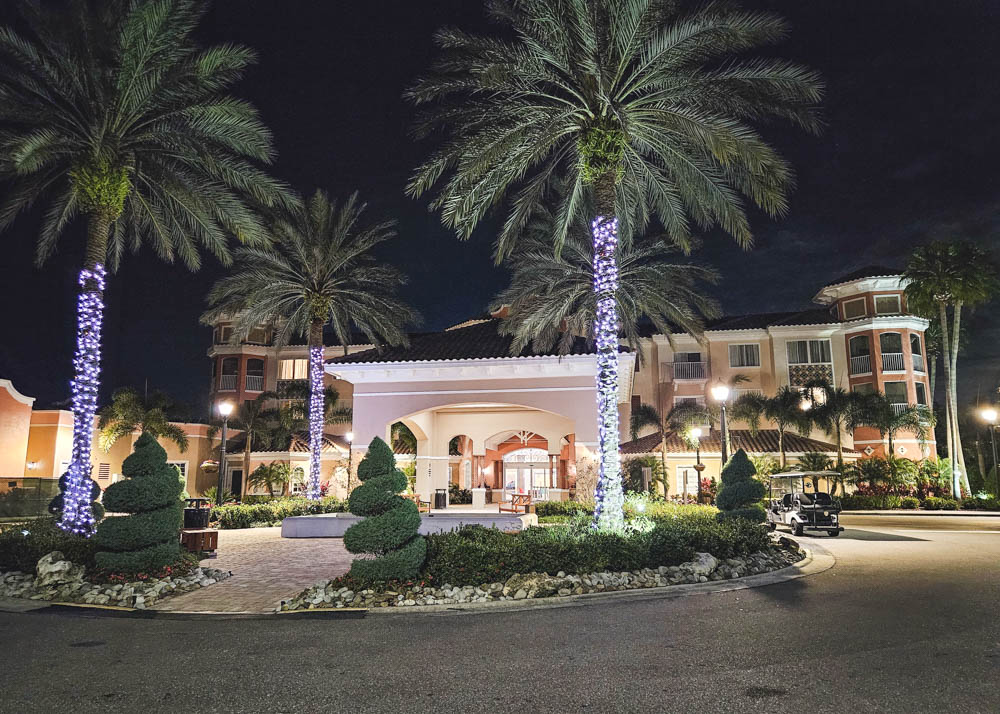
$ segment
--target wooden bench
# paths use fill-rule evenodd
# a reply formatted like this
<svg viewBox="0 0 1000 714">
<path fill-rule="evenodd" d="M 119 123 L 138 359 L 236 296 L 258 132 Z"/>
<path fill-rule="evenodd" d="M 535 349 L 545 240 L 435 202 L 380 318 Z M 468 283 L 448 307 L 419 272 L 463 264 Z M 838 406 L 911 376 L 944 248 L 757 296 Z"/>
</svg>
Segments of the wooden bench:
<svg viewBox="0 0 1000 714">
<path fill-rule="evenodd" d="M 402 497 L 412 501 L 417 505 L 418 513 L 430 513 L 431 507 L 431 501 L 421 501 L 419 494 L 403 494 Z"/>
<path fill-rule="evenodd" d="M 193 553 L 204 552 L 214 552 L 218 546 L 218 529 L 181 529 L 181 546 L 188 551 Z"/>
<path fill-rule="evenodd" d="M 513 494 L 510 501 L 501 501 L 499 505 L 499 512 L 523 513 L 528 514 L 532 500 L 530 495 L 524 494 Z"/>
</svg>

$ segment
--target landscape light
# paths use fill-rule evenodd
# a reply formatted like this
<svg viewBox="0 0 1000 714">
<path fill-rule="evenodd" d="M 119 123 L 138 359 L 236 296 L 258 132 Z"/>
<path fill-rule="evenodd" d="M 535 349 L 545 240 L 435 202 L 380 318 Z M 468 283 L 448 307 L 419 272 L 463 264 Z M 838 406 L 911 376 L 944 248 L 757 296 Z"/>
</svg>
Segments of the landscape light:
<svg viewBox="0 0 1000 714">
<path fill-rule="evenodd" d="M 219 414 L 225 417 L 229 417 L 233 410 L 233 403 L 226 401 L 219 403 L 218 408 Z"/>
<path fill-rule="evenodd" d="M 624 527 L 623 496 L 618 448 L 619 426 L 618 403 L 618 341 L 619 325 L 615 294 L 618 288 L 618 269 L 616 259 L 618 239 L 618 218 L 599 216 L 592 223 L 594 262 L 594 292 L 597 299 L 594 327 L 594 337 L 597 354 L 597 395 L 599 458 L 599 472 L 595 493 L 594 528 L 619 531 Z"/>
</svg>

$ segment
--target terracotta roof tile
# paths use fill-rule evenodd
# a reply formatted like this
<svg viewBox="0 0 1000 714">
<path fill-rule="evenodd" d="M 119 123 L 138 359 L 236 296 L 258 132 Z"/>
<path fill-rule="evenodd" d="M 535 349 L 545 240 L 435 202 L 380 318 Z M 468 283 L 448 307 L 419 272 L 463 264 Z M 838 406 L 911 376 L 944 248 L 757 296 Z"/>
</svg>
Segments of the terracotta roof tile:
<svg viewBox="0 0 1000 714">
<path fill-rule="evenodd" d="M 730 440 L 734 449 L 742 448 L 750 453 L 778 453 L 778 430 L 760 430 L 756 436 L 752 436 L 748 430 L 730 430 Z M 809 438 L 792 432 L 785 434 L 785 451 L 791 453 L 812 452 L 836 453 L 836 445 Z M 629 442 L 621 443 L 620 452 L 625 455 L 658 453 L 660 448 L 660 436 L 654 433 Z M 722 448 L 719 430 L 713 430 L 701 439 L 701 451 L 703 455 L 719 454 Z M 666 447 L 667 453 L 688 453 L 692 451 L 682 440 L 677 433 L 673 432 L 667 435 Z M 858 451 L 844 447 L 844 454 L 861 455 Z"/>
</svg>

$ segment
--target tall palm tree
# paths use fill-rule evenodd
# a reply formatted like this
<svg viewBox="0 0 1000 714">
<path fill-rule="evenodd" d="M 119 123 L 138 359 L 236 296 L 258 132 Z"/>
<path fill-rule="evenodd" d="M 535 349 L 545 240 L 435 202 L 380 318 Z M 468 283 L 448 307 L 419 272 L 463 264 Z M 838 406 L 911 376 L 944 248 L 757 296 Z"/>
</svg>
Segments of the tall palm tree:
<svg viewBox="0 0 1000 714">
<path fill-rule="evenodd" d="M 126 248 L 136 251 L 144 242 L 169 263 L 178 258 L 192 270 L 200 266 L 199 245 L 224 262 L 229 262 L 228 238 L 234 235 L 249 243 L 266 241 L 265 231 L 251 204 L 278 206 L 289 202 L 284 187 L 257 168 L 273 158 L 271 136 L 251 104 L 226 94 L 255 58 L 250 49 L 231 44 L 200 48 L 194 36 L 209 4 L 192 0 L 68 0 L 62 3 L 23 2 L 20 29 L 0 26 L 0 179 L 5 185 L 0 210 L 0 231 L 10 225 L 21 212 L 45 201 L 36 254 L 39 265 L 54 252 L 59 238 L 79 219 L 86 224 L 84 263 L 78 279 L 77 340 L 72 387 L 75 435 L 59 527 L 88 536 L 95 525 L 90 506 L 90 449 L 99 385 L 104 291 L 107 269 L 116 269 Z"/>
<path fill-rule="evenodd" d="M 962 446 L 957 407 L 957 362 L 960 342 L 962 309 L 966 306 L 971 307 L 989 300 L 998 290 L 997 268 L 989 252 L 969 241 L 936 241 L 915 249 L 903 275 L 910 281 L 906 288 L 908 306 L 911 311 L 928 316 L 936 316 L 940 326 L 940 337 L 946 389 L 946 435 L 953 476 L 953 492 L 956 498 L 960 497 L 962 488 L 970 490 Z"/>
<path fill-rule="evenodd" d="M 843 454 L 843 432 L 852 432 L 861 424 L 863 400 L 863 395 L 832 385 L 828 380 L 818 380 L 809 383 L 805 393 L 810 406 L 806 416 L 811 419 L 812 423 L 834 439 L 837 447 L 837 469 L 842 471 L 844 467 Z"/>
<path fill-rule="evenodd" d="M 228 421 L 230 427 L 242 431 L 244 436 L 244 451 L 243 462 L 244 474 L 249 474 L 251 454 L 255 446 L 269 445 L 271 435 L 279 416 L 277 410 L 270 403 L 278 397 L 275 392 L 265 391 L 252 400 L 242 401 Z M 221 422 L 213 422 L 207 432 L 208 439 L 213 439 L 221 426 Z M 245 495 L 248 481 L 244 477 L 241 487 L 241 493 L 235 495 L 241 498 Z"/>
<path fill-rule="evenodd" d="M 784 38 L 788 26 L 776 15 L 744 11 L 727 2 L 686 8 L 673 0 L 486 0 L 487 12 L 509 31 L 510 38 L 475 36 L 453 28 L 440 29 L 435 39 L 442 52 L 430 71 L 406 93 L 417 105 L 428 105 L 418 120 L 417 135 L 443 134 L 443 144 L 413 175 L 407 191 L 415 197 L 441 185 L 431 205 L 461 238 L 468 238 L 487 211 L 514 194 L 496 245 L 498 261 L 513 252 L 517 239 L 555 179 L 569 176 L 571 188 L 554 211 L 559 218 L 552 240 L 557 248 L 564 244 L 589 192 L 596 212 L 588 217 L 593 237 L 599 445 L 599 476 L 596 491 L 595 526 L 616 529 L 623 527 L 623 491 L 619 468 L 617 394 L 618 334 L 616 249 L 619 229 L 627 236 L 643 232 L 651 218 L 660 221 L 673 243 L 688 245 L 693 223 L 702 230 L 718 225 L 746 248 L 752 239 L 743 196 L 771 216 L 782 215 L 793 176 L 789 166 L 750 125 L 777 117 L 814 131 L 821 88 L 817 74 L 789 62 L 738 57 Z"/>
<path fill-rule="evenodd" d="M 877 430 L 882 438 L 887 438 L 887 459 L 896 459 L 892 444 L 900 431 L 909 431 L 916 435 L 921 444 L 926 440 L 933 417 L 932 410 L 922 406 L 894 404 L 885 394 L 878 392 L 873 394 L 865 395 L 859 409 L 858 425 L 871 427 Z"/>
<path fill-rule="evenodd" d="M 805 397 L 804 393 L 795 387 L 781 386 L 773 397 L 757 393 L 742 394 L 736 401 L 732 409 L 733 420 L 745 421 L 752 435 L 759 433 L 761 420 L 765 419 L 773 423 L 778 433 L 778 448 L 780 456 L 780 464 L 782 468 L 787 467 L 787 460 L 784 441 L 785 435 L 790 428 L 803 435 L 808 435 L 812 425 L 807 409 L 802 408 Z"/>
<path fill-rule="evenodd" d="M 155 391 L 145 397 L 132 388 L 124 388 L 115 391 L 111 403 L 104 407 L 98 413 L 99 445 L 107 453 L 117 441 L 123 437 L 129 436 L 137 430 L 157 438 L 163 438 L 174 442 L 182 452 L 187 451 L 188 439 L 183 429 L 170 421 L 169 412 L 173 407 L 173 401 L 164 393 Z"/>
<path fill-rule="evenodd" d="M 244 339 L 251 329 L 262 324 L 277 324 L 275 344 L 284 345 L 292 334 L 307 334 L 310 358 L 309 429 L 311 455 L 308 498 L 320 499 L 320 456 L 325 418 L 324 391 L 324 327 L 329 324 L 341 345 L 348 345 L 353 327 L 363 332 L 372 344 L 405 344 L 408 338 L 402 327 L 418 317 L 396 294 L 407 280 L 396 268 L 376 264 L 373 249 L 396 235 L 392 221 L 363 226 L 361 218 L 367 204 L 359 203 L 356 192 L 340 205 L 319 189 L 302 207 L 281 212 L 274 222 L 274 234 L 280 244 L 273 248 L 243 248 L 236 253 L 237 265 L 231 274 L 217 282 L 208 295 L 210 307 L 202 319 L 209 324 L 226 315 L 235 316 L 234 339 Z"/>
</svg>

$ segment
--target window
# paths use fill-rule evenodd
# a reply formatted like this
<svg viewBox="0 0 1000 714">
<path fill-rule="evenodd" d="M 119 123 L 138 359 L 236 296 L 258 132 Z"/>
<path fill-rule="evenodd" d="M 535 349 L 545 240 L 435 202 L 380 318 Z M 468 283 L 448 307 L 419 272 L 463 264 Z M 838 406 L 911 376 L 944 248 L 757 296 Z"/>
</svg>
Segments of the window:
<svg viewBox="0 0 1000 714">
<path fill-rule="evenodd" d="M 911 355 L 922 355 L 921 341 L 919 335 L 915 334 L 911 334 L 910 339 Z"/>
<path fill-rule="evenodd" d="M 292 494 L 302 494 L 306 492 L 308 484 L 305 474 L 305 470 L 301 466 L 297 466 L 292 469 L 290 477 L 290 488 Z"/>
<path fill-rule="evenodd" d="M 760 348 L 758 344 L 733 344 L 729 346 L 729 357 L 730 367 L 760 367 Z"/>
<path fill-rule="evenodd" d="M 852 337 L 849 341 L 850 357 L 858 357 L 870 355 L 870 344 L 868 336 L 864 335 Z"/>
<path fill-rule="evenodd" d="M 852 389 L 855 393 L 863 395 L 869 395 L 874 393 L 873 384 L 870 382 L 866 382 L 853 385 Z"/>
<path fill-rule="evenodd" d="M 222 360 L 222 375 L 236 375 L 238 372 L 238 358 L 234 357 L 227 357 Z"/>
<path fill-rule="evenodd" d="M 167 461 L 168 464 L 176 467 L 180 471 L 180 476 L 186 480 L 187 474 L 187 469 L 188 461 Z"/>
<path fill-rule="evenodd" d="M 692 404 L 702 406 L 704 405 L 704 397 L 696 396 L 678 396 L 674 398 L 674 406 L 678 406 L 682 404 Z"/>
<path fill-rule="evenodd" d="M 674 358 L 675 363 L 684 362 L 700 362 L 702 361 L 700 352 L 677 352 Z"/>
<path fill-rule="evenodd" d="M 921 382 L 915 382 L 916 392 L 916 404 L 923 406 L 927 406 L 928 404 L 925 384 Z"/>
<path fill-rule="evenodd" d="M 831 362 L 831 347 L 829 339 L 822 340 L 810 340 L 788 341 L 787 346 L 788 364 L 827 364 Z"/>
<path fill-rule="evenodd" d="M 884 382 L 884 388 L 885 394 L 893 404 L 904 404 L 908 403 L 907 394 L 906 383 L 901 381 L 896 381 L 892 382 Z"/>
<path fill-rule="evenodd" d="M 876 315 L 880 315 L 899 314 L 901 311 L 899 295 L 883 295 L 875 297 L 875 309 Z"/>
<path fill-rule="evenodd" d="M 851 320 L 863 317 L 867 314 L 865 298 L 859 298 L 846 301 L 842 304 L 843 316 L 845 320 Z"/>
<path fill-rule="evenodd" d="M 225 344 L 229 343 L 232 337 L 232 326 L 220 326 L 215 329 L 214 333 L 215 337 L 214 338 L 215 344 Z"/>
<path fill-rule="evenodd" d="M 883 353 L 902 353 L 902 339 L 900 333 L 883 333 L 879 336 L 880 348 Z"/>
<path fill-rule="evenodd" d="M 634 413 L 641 405 L 641 395 L 631 395 L 631 409 Z"/>
<path fill-rule="evenodd" d="M 246 341 L 247 344 L 263 345 L 267 345 L 267 330 L 264 328 L 254 328 L 249 331 Z"/>
<path fill-rule="evenodd" d="M 98 480 L 105 480 L 110 479 L 110 463 L 100 463 L 98 467 Z"/>
<path fill-rule="evenodd" d="M 304 380 L 308 378 L 308 359 L 282 359 L 279 363 L 279 372 L 278 379 L 283 380 Z"/>
</svg>

